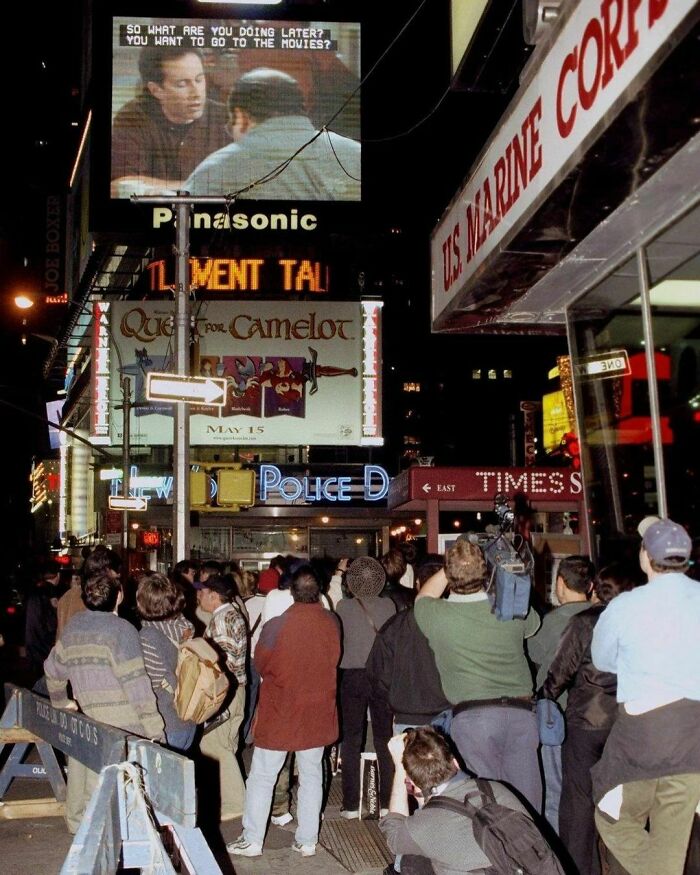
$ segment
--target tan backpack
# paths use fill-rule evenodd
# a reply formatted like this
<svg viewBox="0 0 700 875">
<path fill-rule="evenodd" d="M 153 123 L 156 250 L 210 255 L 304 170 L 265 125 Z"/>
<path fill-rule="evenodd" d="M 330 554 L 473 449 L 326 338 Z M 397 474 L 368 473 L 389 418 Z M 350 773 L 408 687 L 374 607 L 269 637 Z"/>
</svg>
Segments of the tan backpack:
<svg viewBox="0 0 700 875">
<path fill-rule="evenodd" d="M 214 716 L 220 709 L 226 698 L 229 688 L 229 680 L 219 664 L 217 651 L 203 638 L 198 637 L 183 642 L 179 647 L 178 660 L 176 669 L 177 685 L 175 692 L 175 708 L 179 718 L 201 724 Z"/>
</svg>

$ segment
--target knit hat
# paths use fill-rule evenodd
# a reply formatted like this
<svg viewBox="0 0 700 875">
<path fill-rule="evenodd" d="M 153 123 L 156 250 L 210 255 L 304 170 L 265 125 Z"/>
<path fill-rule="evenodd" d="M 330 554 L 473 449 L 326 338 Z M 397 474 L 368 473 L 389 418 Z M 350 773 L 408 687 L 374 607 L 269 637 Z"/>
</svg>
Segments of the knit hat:
<svg viewBox="0 0 700 875">
<path fill-rule="evenodd" d="M 346 577 L 346 584 L 351 593 L 357 597 L 370 597 L 379 595 L 385 585 L 386 577 L 384 568 L 375 558 L 364 556 L 353 560 L 347 568 Z"/>
<path fill-rule="evenodd" d="M 280 577 L 279 573 L 275 569 L 269 568 L 260 572 L 258 577 L 257 588 L 258 594 L 264 595 L 272 591 L 277 589 Z"/>
<path fill-rule="evenodd" d="M 686 530 L 681 526 L 668 519 L 660 519 L 645 528 L 643 539 L 643 546 L 651 560 L 659 564 L 669 564 L 670 560 L 678 559 L 682 563 L 689 559 L 692 549 L 692 541 Z"/>
</svg>

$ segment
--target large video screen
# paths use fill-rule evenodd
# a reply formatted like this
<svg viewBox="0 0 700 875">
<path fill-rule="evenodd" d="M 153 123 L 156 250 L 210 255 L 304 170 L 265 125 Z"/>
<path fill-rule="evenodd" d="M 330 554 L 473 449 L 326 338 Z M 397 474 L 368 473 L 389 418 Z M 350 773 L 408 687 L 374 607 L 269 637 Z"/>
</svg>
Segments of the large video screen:
<svg viewBox="0 0 700 875">
<path fill-rule="evenodd" d="M 111 160 L 111 198 L 124 199 L 134 195 L 168 195 L 184 190 L 195 196 L 278 201 L 360 201 L 361 191 L 360 98 L 360 23 L 114 17 L 113 22 Z"/>
</svg>

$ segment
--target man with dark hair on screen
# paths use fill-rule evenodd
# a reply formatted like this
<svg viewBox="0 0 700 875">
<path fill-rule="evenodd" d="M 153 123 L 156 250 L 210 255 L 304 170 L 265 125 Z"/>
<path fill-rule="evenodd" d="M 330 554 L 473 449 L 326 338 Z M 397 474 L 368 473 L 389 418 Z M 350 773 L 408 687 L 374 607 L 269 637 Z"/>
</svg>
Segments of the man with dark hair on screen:
<svg viewBox="0 0 700 875">
<path fill-rule="evenodd" d="M 303 200 L 352 201 L 361 199 L 361 148 L 358 142 L 326 130 L 317 130 L 308 117 L 301 88 L 295 79 L 286 73 L 271 68 L 257 68 L 241 76 L 229 95 L 230 131 L 234 142 L 207 157 L 186 180 L 185 189 L 193 195 L 217 195 L 234 194 L 239 198 L 271 200 Z"/>
<path fill-rule="evenodd" d="M 121 107 L 114 118 L 112 134 L 112 197 L 127 197 L 132 194 L 156 194 L 182 190 L 183 181 L 204 158 L 229 141 L 226 131 L 227 115 L 223 105 L 207 99 L 206 77 L 201 52 L 191 47 L 145 46 L 139 56 L 139 70 L 142 86 L 141 93 Z"/>
</svg>

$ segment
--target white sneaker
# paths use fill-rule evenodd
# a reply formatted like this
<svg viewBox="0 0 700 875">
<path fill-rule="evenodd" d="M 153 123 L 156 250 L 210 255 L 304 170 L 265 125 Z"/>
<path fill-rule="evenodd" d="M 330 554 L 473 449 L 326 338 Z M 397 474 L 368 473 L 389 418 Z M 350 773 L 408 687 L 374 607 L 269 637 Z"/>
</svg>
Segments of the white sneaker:
<svg viewBox="0 0 700 875">
<path fill-rule="evenodd" d="M 342 818 L 349 819 L 359 819 L 360 813 L 359 809 L 357 810 L 343 810 L 339 811 Z"/>
<path fill-rule="evenodd" d="M 271 816 L 271 823 L 278 826 L 283 826 L 289 823 L 294 819 L 290 812 L 287 812 L 282 815 L 278 816 Z"/>
<path fill-rule="evenodd" d="M 247 857 L 257 857 L 262 855 L 262 846 L 248 841 L 242 835 L 239 838 L 227 844 L 226 849 L 229 854 Z"/>
<path fill-rule="evenodd" d="M 304 845 L 300 843 L 295 841 L 292 846 L 292 850 L 300 854 L 304 857 L 310 857 L 316 854 L 316 845 Z"/>
</svg>

